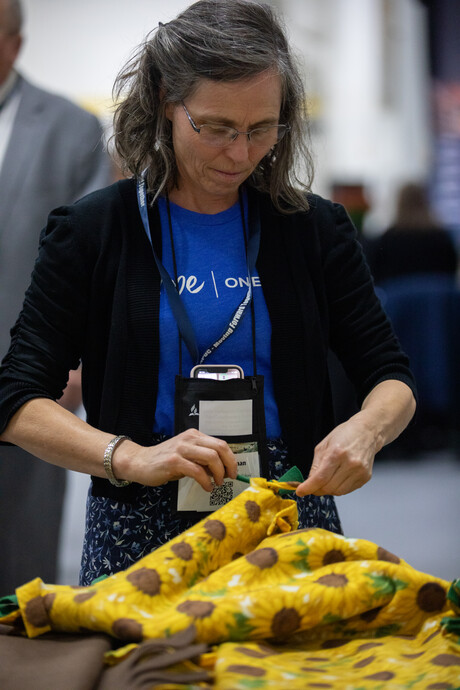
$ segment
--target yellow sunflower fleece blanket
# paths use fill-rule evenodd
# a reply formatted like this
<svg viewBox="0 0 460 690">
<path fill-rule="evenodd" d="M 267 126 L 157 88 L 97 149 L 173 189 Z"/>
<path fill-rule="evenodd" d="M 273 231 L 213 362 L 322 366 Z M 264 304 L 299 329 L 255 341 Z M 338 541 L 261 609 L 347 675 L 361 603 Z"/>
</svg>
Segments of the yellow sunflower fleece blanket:
<svg viewBox="0 0 460 690">
<path fill-rule="evenodd" d="M 249 487 L 228 504 L 127 569 L 85 588 L 46 584 L 38 578 L 16 589 L 19 608 L 0 620 L 4 624 L 22 623 L 29 638 L 51 631 L 75 633 L 93 631 L 104 632 L 120 641 L 120 647 L 107 655 L 107 663 L 121 663 L 150 640 L 175 637 L 182 632 L 192 630 L 191 642 L 206 644 L 194 658 L 183 660 L 173 655 L 174 682 L 148 683 L 148 673 L 143 687 L 170 689 L 212 687 L 222 690 L 261 688 L 335 688 L 346 690 L 417 688 L 440 690 L 460 688 L 460 640 L 457 626 L 446 627 L 443 621 L 458 621 L 459 611 L 448 596 L 450 583 L 418 571 L 401 559 L 370 541 L 339 536 L 322 529 L 298 530 L 296 501 L 281 497 L 280 491 L 292 488 L 286 483 L 252 479 Z M 197 682 L 179 682 L 182 669 L 188 680 L 193 669 L 202 674 Z"/>
</svg>

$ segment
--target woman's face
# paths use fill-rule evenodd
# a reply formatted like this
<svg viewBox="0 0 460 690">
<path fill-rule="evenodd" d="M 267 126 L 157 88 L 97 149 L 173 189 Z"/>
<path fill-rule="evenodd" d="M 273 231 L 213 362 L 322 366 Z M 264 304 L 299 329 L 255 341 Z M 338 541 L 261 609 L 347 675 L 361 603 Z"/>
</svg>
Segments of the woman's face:
<svg viewBox="0 0 460 690">
<path fill-rule="evenodd" d="M 216 213 L 228 208 L 237 201 L 239 186 L 249 177 L 263 157 L 268 153 L 270 146 L 261 148 L 252 144 L 245 135 L 239 135 L 237 139 L 223 148 L 215 148 L 205 144 L 190 123 L 182 104 L 168 104 L 166 114 L 172 123 L 173 144 L 178 168 L 178 185 L 170 193 L 171 200 L 184 208 L 204 213 Z M 251 78 L 234 82 L 218 82 L 210 80 L 201 80 L 191 96 L 185 100 L 185 105 L 191 117 L 197 126 L 205 124 L 222 124 L 244 132 L 256 127 L 278 124 L 281 105 L 281 81 L 278 75 L 270 70 Z"/>
</svg>

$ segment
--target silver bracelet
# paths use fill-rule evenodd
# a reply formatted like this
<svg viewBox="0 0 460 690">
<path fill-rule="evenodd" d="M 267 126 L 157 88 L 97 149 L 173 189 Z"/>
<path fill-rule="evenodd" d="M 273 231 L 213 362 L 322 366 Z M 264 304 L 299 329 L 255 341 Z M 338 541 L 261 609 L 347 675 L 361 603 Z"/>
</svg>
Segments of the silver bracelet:
<svg viewBox="0 0 460 690">
<path fill-rule="evenodd" d="M 117 487 L 125 487 L 132 483 L 126 480 L 118 480 L 115 476 L 113 472 L 112 463 L 112 456 L 114 451 L 116 447 L 121 441 L 126 440 L 132 440 L 127 436 L 121 435 L 113 438 L 109 443 L 106 448 L 104 452 L 104 458 L 103 463 L 105 471 L 111 484 Z"/>
</svg>

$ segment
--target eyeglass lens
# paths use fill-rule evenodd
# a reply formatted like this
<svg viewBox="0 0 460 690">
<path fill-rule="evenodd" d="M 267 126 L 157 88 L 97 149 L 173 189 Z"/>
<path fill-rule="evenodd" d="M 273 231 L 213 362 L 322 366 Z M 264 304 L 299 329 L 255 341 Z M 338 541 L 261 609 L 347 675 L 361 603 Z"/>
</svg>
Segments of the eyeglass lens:
<svg viewBox="0 0 460 690">
<path fill-rule="evenodd" d="M 219 126 L 204 124 L 200 126 L 200 133 L 203 143 L 215 146 L 226 146 L 233 142 L 238 137 L 239 133 L 236 129 L 224 126 Z M 286 125 L 270 126 L 271 127 L 255 128 L 243 136 L 248 136 L 250 143 L 255 146 L 268 147 L 272 146 L 279 142 L 285 133 L 287 128 Z"/>
</svg>

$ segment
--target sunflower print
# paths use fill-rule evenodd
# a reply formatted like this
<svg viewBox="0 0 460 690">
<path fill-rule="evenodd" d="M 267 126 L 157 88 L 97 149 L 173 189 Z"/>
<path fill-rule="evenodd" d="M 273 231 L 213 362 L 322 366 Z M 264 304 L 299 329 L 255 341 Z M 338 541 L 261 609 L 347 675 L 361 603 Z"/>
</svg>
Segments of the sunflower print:
<svg viewBox="0 0 460 690">
<path fill-rule="evenodd" d="M 390 624 L 397 633 L 411 634 L 426 618 L 428 613 L 439 613 L 446 609 L 446 584 L 433 578 L 429 582 L 423 574 L 390 562 L 362 561 L 356 560 L 339 562 L 308 572 L 301 578 L 292 578 L 295 565 L 290 568 L 284 545 L 292 541 L 295 549 L 302 550 L 302 535 L 294 532 L 291 541 L 283 534 L 262 541 L 258 548 L 206 575 L 202 581 L 175 594 L 170 580 L 162 590 L 163 568 L 152 569 L 141 563 L 125 572 L 125 583 L 119 574 L 100 583 L 103 597 L 96 586 L 72 594 L 72 601 L 58 607 L 54 602 L 55 594 L 29 598 L 27 613 L 30 621 L 33 606 L 44 605 L 52 620 L 54 629 L 66 629 L 70 605 L 75 609 L 72 632 L 82 627 L 105 631 L 109 620 L 111 634 L 133 642 L 171 635 L 195 624 L 198 642 L 212 643 L 245 639 L 274 639 L 286 641 L 291 635 L 323 626 L 338 632 L 383 629 Z M 438 594 L 431 604 L 418 609 L 418 614 L 414 617 L 412 603 L 418 601 L 423 587 Z M 406 590 L 411 592 L 409 613 L 398 603 L 401 596 L 407 598 Z M 219 531 L 216 538 L 219 542 L 223 534 Z M 205 533 L 211 528 L 204 522 Z M 309 533 L 304 533 L 304 539 L 309 538 Z"/>
<path fill-rule="evenodd" d="M 348 621 L 348 625 L 356 630 L 365 630 L 373 627 L 385 629 L 388 625 L 397 634 L 411 635 L 416 633 L 429 615 L 434 615 L 444 612 L 448 605 L 446 583 L 436 578 L 432 578 L 411 568 L 406 570 L 404 580 L 401 576 L 400 569 L 393 569 L 389 566 L 384 570 L 370 570 L 366 573 L 366 577 L 374 590 L 374 606 L 367 611 L 360 614 L 358 618 Z M 390 595 L 390 603 L 384 604 Z"/>
<path fill-rule="evenodd" d="M 303 534 L 305 566 L 312 570 L 335 563 L 353 560 L 380 560 L 407 565 L 402 559 L 383 548 L 369 541 L 350 538 L 322 529 L 311 529 L 298 530 L 295 534 Z"/>
<path fill-rule="evenodd" d="M 460 687 L 460 647 L 456 636 L 442 634 L 442 621 L 450 621 L 450 631 L 456 630 L 454 603 L 449 597 L 449 582 L 417 571 L 401 559 L 370 541 L 343 537 L 321 529 L 297 529 L 297 503 L 278 495 L 283 483 L 255 479 L 248 489 L 215 513 L 122 572 L 87 587 L 75 588 L 43 584 L 39 578 L 17 589 L 19 610 L 0 621 L 4 623 L 22 620 L 30 638 L 51 630 L 75 632 L 103 630 L 126 644 L 108 657 L 120 664 L 135 646 L 152 638 L 167 638 L 175 633 L 192 629 L 196 640 L 213 646 L 212 652 L 198 659 L 200 667 L 214 670 L 214 688 L 329 688 L 423 688 L 427 690 L 448 690 Z M 181 687 L 168 684 L 162 690 Z"/>
<path fill-rule="evenodd" d="M 181 594 L 227 563 L 252 550 L 267 534 L 282 533 L 296 528 L 298 524 L 296 502 L 279 496 L 280 489 L 291 489 L 287 483 L 255 478 L 244 492 L 215 512 L 211 518 L 206 518 L 125 570 L 91 586 L 80 588 L 46 585 L 38 578 L 17 589 L 18 602 L 25 612 L 24 621 L 28 636 L 34 637 L 50 630 L 79 632 L 82 628 L 106 633 L 136 642 L 151 634 L 144 631 L 154 628 L 159 617 Z"/>
<path fill-rule="evenodd" d="M 86 524 L 79 584 L 88 586 L 101 575 L 111 575 L 129 567 L 151 552 L 192 527 L 200 518 L 199 514 L 194 518 L 177 514 L 174 507 L 176 499 L 173 482 L 157 487 L 142 487 L 133 502 L 126 503 L 108 498 L 92 496 L 90 487 L 87 500 Z M 291 497 L 297 502 L 298 519 L 302 527 L 319 527 L 338 533 L 343 533 L 333 496 L 306 496 L 301 498 L 292 493 Z M 268 442 L 268 479 L 280 481 L 284 474 L 292 469 L 288 459 L 288 449 L 282 439 L 273 439 Z M 155 444 L 165 441 L 167 437 L 156 433 L 151 442 Z"/>
<path fill-rule="evenodd" d="M 225 643 L 219 646 L 214 654 L 202 659 L 201 666 L 214 669 L 215 679 L 214 687 L 220 690 L 246 690 L 251 687 L 278 690 L 287 686 L 291 690 L 322 688 L 373 690 L 380 688 L 426 690 L 456 690 L 460 681 L 460 653 L 453 654 L 446 645 L 446 641 L 440 631 L 439 616 L 423 625 L 418 634 L 410 638 L 394 636 L 351 640 L 347 638 L 312 639 L 308 644 L 281 646 L 266 642 Z"/>
</svg>

